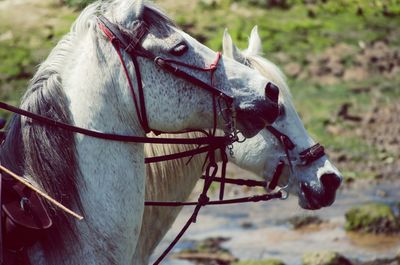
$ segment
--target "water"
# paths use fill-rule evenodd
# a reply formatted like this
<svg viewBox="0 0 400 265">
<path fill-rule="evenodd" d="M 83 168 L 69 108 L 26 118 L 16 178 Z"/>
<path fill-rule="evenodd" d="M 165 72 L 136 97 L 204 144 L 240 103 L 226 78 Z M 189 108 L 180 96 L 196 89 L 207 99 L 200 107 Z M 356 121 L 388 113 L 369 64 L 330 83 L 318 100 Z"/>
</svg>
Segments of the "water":
<svg viewBox="0 0 400 265">
<path fill-rule="evenodd" d="M 345 212 L 353 206 L 368 202 L 385 202 L 392 203 L 400 200 L 400 183 L 394 183 L 374 185 L 366 183 L 351 189 L 345 189 L 338 192 L 336 202 L 331 207 L 316 211 L 307 211 L 299 208 L 296 197 L 292 196 L 286 201 L 277 200 L 270 202 L 245 204 L 230 206 L 211 206 L 203 209 L 200 213 L 197 224 L 192 225 L 184 236 L 184 240 L 175 248 L 174 252 L 190 247 L 190 240 L 200 240 L 210 237 L 222 236 L 232 238 L 222 245 L 229 249 L 233 255 L 242 260 L 249 259 L 260 259 L 275 258 L 283 260 L 287 265 L 299 265 L 303 254 L 310 251 L 329 250 L 337 251 L 349 258 L 356 258 L 362 260 L 371 260 L 377 258 L 394 257 L 400 249 L 400 236 L 386 236 L 360 235 L 356 233 L 348 233 L 343 230 Z M 179 231 L 191 213 L 192 208 L 185 208 L 156 251 L 154 257 L 160 254 Z M 287 219 L 296 215 L 318 215 L 325 222 L 320 225 L 314 225 L 298 230 L 293 230 Z M 169 265 L 194 265 L 190 262 L 168 259 L 162 264 Z"/>
</svg>

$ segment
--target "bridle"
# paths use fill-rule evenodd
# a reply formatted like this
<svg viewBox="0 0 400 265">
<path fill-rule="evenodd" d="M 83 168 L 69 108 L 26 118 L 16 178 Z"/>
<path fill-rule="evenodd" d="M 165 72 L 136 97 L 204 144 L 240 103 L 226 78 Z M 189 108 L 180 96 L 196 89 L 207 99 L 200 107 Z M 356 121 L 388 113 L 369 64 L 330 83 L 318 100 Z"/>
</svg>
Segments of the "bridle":
<svg viewBox="0 0 400 265">
<path fill-rule="evenodd" d="M 236 139 L 236 130 L 234 122 L 236 115 L 233 105 L 235 99 L 230 95 L 214 86 L 214 74 L 217 69 L 222 54 L 218 52 L 215 61 L 208 67 L 200 67 L 188 64 L 178 61 L 157 56 L 145 49 L 140 45 L 143 39 L 148 33 L 148 28 L 145 22 L 141 20 L 135 20 L 132 30 L 128 30 L 111 22 L 101 14 L 98 18 L 98 25 L 101 30 L 107 37 L 113 46 L 117 53 L 124 70 L 132 96 L 138 118 L 145 132 L 148 133 L 152 131 L 158 134 L 163 132 L 152 130 L 149 126 L 145 106 L 144 93 L 141 75 L 140 68 L 137 58 L 142 57 L 154 62 L 159 67 L 177 77 L 185 80 L 213 94 L 214 127 L 214 131 L 216 126 L 217 113 L 216 103 L 222 100 L 226 106 L 224 110 L 228 114 L 229 120 L 226 125 L 225 131 L 226 135 L 230 135 L 232 139 Z M 134 66 L 137 83 L 138 97 L 137 97 L 129 74 L 125 62 L 122 57 L 121 50 L 125 51 L 129 56 Z M 203 81 L 198 78 L 187 73 L 179 68 L 179 66 L 189 69 L 205 72 L 210 72 L 210 84 Z"/>
<path fill-rule="evenodd" d="M 174 154 L 150 158 L 146 158 L 146 164 L 192 156 L 203 153 L 208 153 L 204 165 L 205 173 L 202 177 L 204 181 L 203 189 L 196 202 L 146 202 L 145 206 L 175 206 L 194 205 L 195 208 L 191 216 L 174 240 L 154 264 L 159 264 L 175 245 L 192 223 L 196 222 L 197 216 L 201 208 L 207 205 L 227 204 L 249 202 L 266 201 L 279 198 L 286 199 L 288 195 L 285 187 L 275 192 L 266 194 L 227 200 L 223 200 L 225 183 L 241 185 L 268 187 L 271 191 L 276 188 L 285 163 L 284 159 L 280 160 L 270 182 L 238 179 L 230 179 L 225 177 L 226 167 L 228 160 L 226 149 L 232 150 L 232 144 L 239 140 L 235 124 L 236 116 L 233 97 L 213 86 L 213 78 L 222 54 L 217 54 L 216 60 L 208 67 L 204 68 L 157 56 L 146 50 L 140 44 L 149 31 L 144 21 L 136 20 L 133 29 L 129 31 L 111 22 L 103 16 L 98 16 L 98 26 L 107 37 L 115 49 L 121 62 L 131 93 L 138 119 L 141 125 L 146 133 L 152 131 L 158 134 L 163 132 L 152 130 L 149 126 L 146 112 L 143 87 L 139 65 L 137 57 L 141 57 L 151 60 L 162 69 L 201 88 L 210 92 L 213 96 L 214 123 L 212 132 L 201 131 L 206 137 L 192 138 L 157 138 L 112 134 L 86 129 L 61 122 L 0 102 L 0 108 L 34 120 L 41 124 L 61 128 L 68 131 L 102 139 L 134 143 L 181 144 L 194 144 L 199 148 Z M 280 132 L 272 126 L 265 127 L 278 139 L 284 148 L 287 162 L 292 172 L 294 166 L 290 155 L 295 146 L 288 136 Z M 297 161 L 305 166 L 317 160 L 325 154 L 322 146 L 317 144 L 299 153 Z M 122 54 L 121 49 L 129 55 L 134 66 L 137 83 L 137 96 Z M 210 72 L 210 85 L 180 69 L 179 66 L 198 71 Z M 207 192 L 213 182 L 220 182 L 220 192 L 218 201 L 210 201 Z M 218 109 L 225 121 L 224 136 L 216 136 L 217 116 Z M 221 175 L 217 178 L 218 168 L 215 157 L 218 149 L 222 158 Z M 271 104 L 278 106 L 276 102 L 271 101 Z M 221 102 L 225 105 L 225 109 L 221 107 Z M 269 120 L 274 120 L 278 117 L 273 117 Z"/>
</svg>

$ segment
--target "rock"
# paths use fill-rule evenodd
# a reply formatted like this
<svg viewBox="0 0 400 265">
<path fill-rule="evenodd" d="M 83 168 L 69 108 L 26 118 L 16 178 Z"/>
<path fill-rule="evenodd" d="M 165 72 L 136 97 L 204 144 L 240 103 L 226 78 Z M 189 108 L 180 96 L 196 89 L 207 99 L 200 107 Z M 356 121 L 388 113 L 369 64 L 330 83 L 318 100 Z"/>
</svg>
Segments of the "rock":
<svg viewBox="0 0 400 265">
<path fill-rule="evenodd" d="M 294 216 L 288 220 L 290 224 L 292 224 L 294 229 L 298 229 L 304 227 L 308 225 L 315 224 L 321 224 L 323 221 L 317 216 Z"/>
<path fill-rule="evenodd" d="M 382 233 L 396 233 L 400 232 L 400 226 L 399 222 L 395 216 L 390 206 L 382 203 L 371 203 L 363 205 L 354 207 L 349 210 L 345 215 L 346 220 L 345 225 L 345 229 L 348 231 L 356 231 L 366 233 L 373 233 L 377 234 Z"/>
<path fill-rule="evenodd" d="M 396 257 L 392 258 L 379 258 L 374 260 L 363 262 L 358 262 L 357 265 L 400 265 L 400 260 Z"/>
<path fill-rule="evenodd" d="M 187 249 L 181 251 L 173 255 L 173 258 L 178 259 L 182 259 L 191 261 L 197 264 L 207 264 L 211 265 L 216 264 L 225 264 L 227 265 L 239 260 L 234 256 L 226 249 L 220 246 L 221 244 L 230 239 L 225 237 L 215 237 L 213 238 L 207 238 L 201 241 L 197 242 L 195 248 Z"/>
<path fill-rule="evenodd" d="M 318 252 L 313 252 L 305 253 L 302 258 L 302 264 L 305 265 L 351 265 L 352 263 L 347 259 L 343 256 L 336 252 L 330 251 L 322 251 Z"/>
<path fill-rule="evenodd" d="M 197 246 L 197 250 L 201 251 L 214 252 L 224 251 L 227 250 L 223 248 L 222 249 L 221 244 L 229 240 L 229 238 L 225 237 L 210 237 L 212 238 L 207 238 L 199 242 L 199 243 Z"/>
<path fill-rule="evenodd" d="M 284 265 L 286 264 L 282 261 L 277 259 L 268 259 L 264 260 L 254 261 L 249 260 L 241 261 L 231 264 L 233 265 Z"/>
<path fill-rule="evenodd" d="M 231 263 L 237 261 L 237 258 L 228 253 L 223 253 L 225 252 L 219 253 L 197 252 L 182 252 L 173 255 L 173 258 L 178 259 L 182 259 L 192 261 L 196 263 L 203 264 L 233 264 Z"/>
<path fill-rule="evenodd" d="M 244 229 L 249 229 L 254 228 L 254 224 L 251 222 L 242 222 L 240 226 Z"/>
</svg>

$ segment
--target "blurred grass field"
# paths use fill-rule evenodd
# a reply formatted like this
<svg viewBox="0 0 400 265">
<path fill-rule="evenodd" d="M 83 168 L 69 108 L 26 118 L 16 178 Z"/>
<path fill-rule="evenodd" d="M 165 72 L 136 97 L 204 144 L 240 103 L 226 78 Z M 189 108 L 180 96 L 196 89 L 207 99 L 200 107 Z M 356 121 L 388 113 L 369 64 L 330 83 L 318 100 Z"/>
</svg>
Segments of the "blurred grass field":
<svg viewBox="0 0 400 265">
<path fill-rule="evenodd" d="M 399 148 L 390 148 L 399 145 L 399 127 L 393 119 L 381 125 L 388 136 L 381 139 L 367 132 L 377 130 L 378 124 L 368 122 L 371 117 L 379 120 L 380 115 L 386 115 L 386 109 L 397 109 L 400 97 L 400 0 L 336 0 L 195 0 L 191 1 L 155 0 L 156 4 L 160 5 L 184 30 L 214 50 L 221 50 L 222 32 L 227 28 L 239 48 L 246 49 L 249 34 L 254 25 L 258 25 L 265 57 L 276 63 L 287 74 L 295 104 L 310 134 L 327 147 L 332 157 L 350 180 L 356 178 L 394 178 L 399 176 Z M 84 6 L 91 1 L 85 0 L 46 1 L 28 0 L 24 3 L 2 0 L 0 6 L 0 98 L 12 104 L 17 105 L 30 77 L 34 74 L 36 67 L 47 55 L 57 42 L 69 29 L 70 25 Z M 8 117 L 7 113 L 1 112 L 2 117 Z"/>
</svg>

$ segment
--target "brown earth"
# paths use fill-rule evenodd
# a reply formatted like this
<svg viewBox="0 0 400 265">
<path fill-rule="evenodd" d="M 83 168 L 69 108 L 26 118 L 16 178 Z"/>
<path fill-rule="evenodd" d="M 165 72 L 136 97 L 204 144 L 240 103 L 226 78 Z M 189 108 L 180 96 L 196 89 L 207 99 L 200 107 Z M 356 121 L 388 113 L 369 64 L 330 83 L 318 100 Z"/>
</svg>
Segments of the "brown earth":
<svg viewBox="0 0 400 265">
<path fill-rule="evenodd" d="M 367 143 L 378 148 L 380 163 L 371 163 L 369 166 L 371 170 L 377 172 L 376 178 L 388 178 L 400 176 L 400 102 L 395 102 L 386 106 L 379 107 L 375 107 L 367 114 L 363 120 L 361 128 L 357 132 Z"/>
<path fill-rule="evenodd" d="M 379 41 L 371 44 L 367 44 L 360 42 L 358 47 L 349 45 L 344 43 L 340 43 L 327 49 L 323 52 L 317 55 L 311 55 L 306 58 L 306 67 L 302 67 L 299 63 L 289 63 L 284 66 L 284 70 L 290 77 L 310 80 L 319 84 L 328 85 L 335 84 L 344 81 L 362 81 L 374 75 L 380 75 L 386 78 L 394 78 L 400 74 L 400 47 L 391 47 L 383 41 Z"/>
<path fill-rule="evenodd" d="M 369 175 L 375 180 L 384 180 L 386 181 L 397 180 L 400 175 L 400 102 L 394 101 L 395 102 L 384 104 L 378 104 L 371 106 L 369 111 L 365 114 L 357 115 L 357 109 L 350 104 L 343 104 L 339 110 L 336 117 L 331 120 L 326 128 L 332 134 L 339 137 L 343 137 L 356 136 L 366 142 L 370 151 L 363 154 L 363 157 L 356 159 L 344 151 L 334 152 L 330 152 L 331 158 L 339 168 L 347 168 L 354 172 L 369 172 Z M 350 127 L 351 129 L 345 128 Z"/>
</svg>

